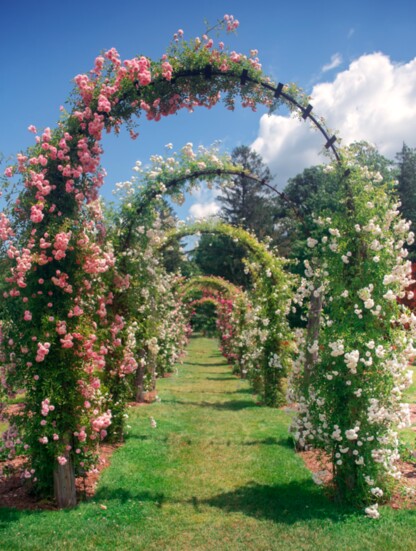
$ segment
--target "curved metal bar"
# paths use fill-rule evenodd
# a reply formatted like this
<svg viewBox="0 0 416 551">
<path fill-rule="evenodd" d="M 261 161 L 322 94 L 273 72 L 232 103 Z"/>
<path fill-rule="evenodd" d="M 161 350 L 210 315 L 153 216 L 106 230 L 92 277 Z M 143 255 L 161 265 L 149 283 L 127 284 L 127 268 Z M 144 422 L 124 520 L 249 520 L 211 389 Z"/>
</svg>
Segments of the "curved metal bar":
<svg viewBox="0 0 416 551">
<path fill-rule="evenodd" d="M 223 72 L 213 69 L 211 65 L 206 65 L 203 70 L 197 69 L 194 70 L 180 71 L 173 73 L 171 82 L 174 83 L 178 78 L 199 77 L 203 77 L 210 80 L 214 77 L 225 77 L 239 79 L 241 86 L 245 86 L 248 83 L 256 84 L 261 86 L 266 89 L 270 90 L 273 94 L 275 99 L 282 97 L 297 108 L 301 113 L 302 118 L 305 120 L 309 119 L 325 138 L 325 149 L 331 149 L 338 163 L 342 161 L 335 144 L 337 139 L 336 135 L 330 136 L 324 127 L 312 113 L 313 106 L 309 104 L 305 107 L 301 105 L 298 101 L 289 94 L 283 91 L 285 85 L 279 82 L 276 87 L 264 81 L 254 79 L 248 75 L 248 70 L 244 68 L 240 76 L 227 72 Z"/>
<path fill-rule="evenodd" d="M 165 184 L 166 189 L 173 187 L 177 184 L 189 180 L 197 179 L 202 176 L 210 176 L 215 175 L 219 176 L 224 175 L 234 175 L 244 177 L 261 184 L 271 190 L 287 202 L 292 209 L 295 215 L 299 220 L 303 220 L 303 216 L 299 211 L 294 203 L 287 197 L 285 193 L 281 192 L 271 185 L 264 179 L 262 179 L 251 173 L 244 170 L 236 169 L 222 169 L 218 168 L 216 169 L 205 169 L 196 171 L 187 175 L 182 176 L 178 178 L 174 178 L 166 183 Z M 153 200 L 161 192 L 157 190 L 153 190 L 144 198 L 147 202 Z M 141 214 L 146 205 L 144 202 L 138 206 L 136 213 Z"/>
</svg>

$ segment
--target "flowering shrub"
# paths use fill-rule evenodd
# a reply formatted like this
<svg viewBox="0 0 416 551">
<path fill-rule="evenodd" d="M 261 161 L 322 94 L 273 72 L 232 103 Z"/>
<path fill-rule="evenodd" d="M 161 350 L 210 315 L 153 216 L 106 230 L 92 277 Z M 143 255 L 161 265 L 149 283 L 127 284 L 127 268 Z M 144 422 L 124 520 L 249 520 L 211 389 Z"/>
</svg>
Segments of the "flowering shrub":
<svg viewBox="0 0 416 551">
<path fill-rule="evenodd" d="M 403 391 L 412 379 L 407 363 L 414 357 L 413 339 L 415 317 L 398 304 L 396 298 L 403 298 L 410 282 L 411 270 L 404 244 L 413 242 L 413 234 L 409 232 L 409 223 L 400 218 L 397 203 L 391 193 L 391 182 L 382 182 L 382 177 L 357 163 L 348 150 L 344 154 L 350 172 L 348 176 L 341 169 L 329 166 L 334 175 L 334 203 L 338 208 L 316 214 L 314 231 L 307 241 L 311 256 L 305 263 L 305 277 L 298 296 L 311 296 L 311 304 L 321 304 L 319 334 L 298 332 L 299 355 L 295 364 L 296 397 L 301 411 L 293 426 L 295 436 L 301 444 L 325 448 L 333 459 L 336 489 L 341 499 L 368 504 L 377 502 L 389 492 L 388 477 L 398 478 L 400 474 L 395 464 L 398 457 L 396 428 L 405 426 L 409 421 L 409 409 L 401 401 Z M 376 506 L 365 511 L 371 516 L 378 516 Z"/>
<path fill-rule="evenodd" d="M 232 108 L 234 95 L 241 95 L 244 103 L 253 107 L 268 96 L 263 90 L 249 85 L 242 92 L 237 81 L 224 79 L 209 81 L 203 77 L 174 79 L 181 72 L 201 70 L 209 63 L 213 68 L 237 75 L 245 68 L 252 77 L 262 75 L 257 59 L 215 49 L 209 38 L 203 41 L 178 41 L 160 61 L 154 62 L 143 56 L 122 62 L 114 48 L 97 57 L 91 73 L 76 75 L 71 113 L 65 113 L 56 129 L 47 128 L 36 136 L 36 145 L 17 157 L 17 165 L 6 167 L 5 178 L 20 178 L 24 187 L 1 216 L 0 223 L 6 276 L 2 308 L 3 379 L 9 388 L 25 390 L 25 412 L 22 418 L 16 418 L 31 461 L 37 488 L 42 494 L 50 494 L 52 487 L 52 472 L 73 462 L 86 469 L 97 439 L 104 436 L 110 425 L 106 422 L 97 434 L 94 422 L 107 411 L 103 370 L 109 352 L 125 366 L 116 370 L 135 367 L 128 346 L 131 331 L 117 314 L 107 321 L 106 310 L 115 298 L 106 289 L 105 275 L 113 266 L 115 261 L 110 244 L 106 244 L 101 209 L 96 197 L 105 175 L 100 167 L 101 143 L 103 131 L 118 131 L 124 121 L 135 138 L 132 123 L 133 117 L 145 113 L 147 119 L 156 121 L 183 108 L 192 109 L 198 105 L 210 107 L 219 101 L 219 90 L 226 91 L 226 104 Z M 41 412 L 41 404 L 47 398 L 55 408 L 45 419 Z M 124 327 L 127 334 L 127 352 L 118 350 L 123 344 L 118 336 Z M 231 31 L 235 25 L 228 20 L 224 24 Z M 72 496 L 66 504 L 74 504 Z"/>
</svg>

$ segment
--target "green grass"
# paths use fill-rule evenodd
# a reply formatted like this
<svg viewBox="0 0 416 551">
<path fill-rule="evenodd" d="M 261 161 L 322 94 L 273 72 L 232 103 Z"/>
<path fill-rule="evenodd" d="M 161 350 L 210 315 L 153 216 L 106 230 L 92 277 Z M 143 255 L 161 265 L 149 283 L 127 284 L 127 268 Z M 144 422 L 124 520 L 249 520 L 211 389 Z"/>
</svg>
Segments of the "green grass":
<svg viewBox="0 0 416 551">
<path fill-rule="evenodd" d="M 401 442 L 410 449 L 413 450 L 416 448 L 416 437 L 415 426 L 411 426 L 413 427 L 406 428 L 399 431 Z M 413 367 L 413 383 L 406 392 L 404 396 L 404 401 L 410 404 L 416 404 L 416 367 Z"/>
<path fill-rule="evenodd" d="M 95 499 L 70 511 L 48 512 L 24 512 L 0 508 L 0 550 L 6 550 L 171 550 L 340 550 L 381 551 L 414 549 L 416 538 L 416 511 L 395 511 L 383 506 L 379 521 L 372 521 L 359 512 L 339 507 L 329 501 L 321 488 L 315 485 L 299 457 L 295 454 L 287 431 L 289 416 L 285 412 L 257 406 L 246 382 L 233 377 L 212 340 L 200 338 L 191 340 L 187 361 L 176 376 L 159 382 L 161 402 L 131 410 L 129 422 L 132 427 L 126 444 L 114 454 L 111 467 L 104 472 Z M 150 427 L 149 416 L 153 416 L 158 424 L 156 430 Z"/>
</svg>

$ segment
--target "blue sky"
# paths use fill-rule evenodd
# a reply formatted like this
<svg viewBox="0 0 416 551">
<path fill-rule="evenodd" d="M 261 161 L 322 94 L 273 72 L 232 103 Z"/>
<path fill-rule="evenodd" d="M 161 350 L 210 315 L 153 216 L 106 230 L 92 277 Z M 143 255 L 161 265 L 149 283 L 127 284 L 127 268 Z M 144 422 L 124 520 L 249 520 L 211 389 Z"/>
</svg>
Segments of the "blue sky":
<svg viewBox="0 0 416 551">
<path fill-rule="evenodd" d="M 74 75 L 90 70 L 100 50 L 116 47 L 124 59 L 140 54 L 159 59 L 177 29 L 185 29 L 185 39 L 204 34 L 204 20 L 213 23 L 225 13 L 233 14 L 241 22 L 237 35 L 226 37 L 225 43 L 243 54 L 256 47 L 266 75 L 284 83 L 293 81 L 316 97 L 315 112 L 326 116 L 334 129 L 339 129 L 347 141 L 365 138 L 379 146 L 384 155 L 391 156 L 400 149 L 403 140 L 416 148 L 416 60 L 416 4 L 413 0 L 328 2 L 216 1 L 141 2 L 137 1 L 58 1 L 45 0 L 41 3 L 30 1 L 4 2 L 2 8 L 2 29 L 0 35 L 0 57 L 2 72 L 0 83 L 0 151 L 7 157 L 33 144 L 33 135 L 26 130 L 31 123 L 39 129 L 55 125 L 59 117 L 59 107 L 68 99 Z M 177 150 L 188 141 L 206 146 L 220 139 L 227 151 L 240 144 L 254 145 L 267 161 L 277 178 L 277 185 L 282 187 L 288 177 L 319 161 L 318 153 L 322 143 L 306 126 L 287 118 L 284 114 L 266 118 L 264 110 L 256 113 L 241 109 L 231 113 L 218 106 L 210 111 L 199 109 L 194 114 L 182 113 L 157 123 L 141 121 L 139 138 L 133 143 L 125 132 L 118 138 L 105 138 L 103 164 L 108 173 L 103 195 L 109 197 L 116 182 L 128 179 L 135 161 L 139 158 L 144 164 L 152 153 L 163 153 L 165 144 L 172 142 Z M 211 204 L 215 197 L 204 191 L 199 197 L 187 201 L 183 216 L 192 202 Z"/>
</svg>

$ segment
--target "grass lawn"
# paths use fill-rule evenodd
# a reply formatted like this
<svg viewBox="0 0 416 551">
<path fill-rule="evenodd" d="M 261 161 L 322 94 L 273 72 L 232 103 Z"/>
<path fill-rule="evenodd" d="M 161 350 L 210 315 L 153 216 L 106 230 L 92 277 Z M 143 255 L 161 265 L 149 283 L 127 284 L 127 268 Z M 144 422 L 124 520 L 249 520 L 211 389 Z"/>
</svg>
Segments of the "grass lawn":
<svg viewBox="0 0 416 551">
<path fill-rule="evenodd" d="M 416 449 L 416 437 L 415 426 L 411 426 L 413 427 L 406 428 L 399 431 L 401 440 L 405 446 L 412 450 Z M 413 383 L 410 388 L 406 392 L 404 397 L 404 401 L 410 404 L 416 404 L 416 367 L 413 367 Z"/>
<path fill-rule="evenodd" d="M 218 352 L 215 341 L 197 337 L 191 341 L 187 360 L 177 376 L 158 382 L 161 402 L 131 410 L 129 422 L 131 428 L 127 443 L 114 453 L 111 467 L 104 472 L 95 499 L 68 511 L 50 512 L 26 512 L 0 508 L 0 550 L 5 550 L 167 550 L 342 550 L 379 551 L 416 549 L 416 511 L 396 511 L 385 507 L 381 508 L 381 518 L 376 521 L 367 518 L 361 512 L 344 509 L 330 502 L 322 489 L 313 483 L 310 475 L 294 452 L 287 431 L 289 416 L 285 412 L 257 406 L 246 382 L 235 378 Z M 157 428 L 151 429 L 149 415 L 157 420 Z"/>
</svg>

